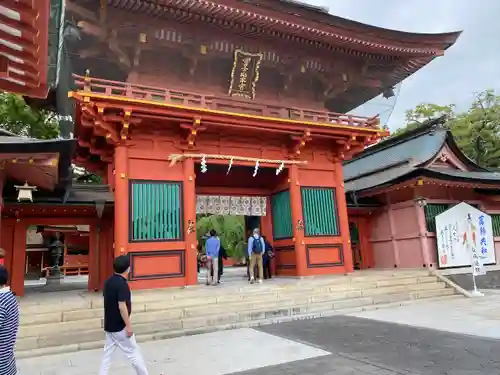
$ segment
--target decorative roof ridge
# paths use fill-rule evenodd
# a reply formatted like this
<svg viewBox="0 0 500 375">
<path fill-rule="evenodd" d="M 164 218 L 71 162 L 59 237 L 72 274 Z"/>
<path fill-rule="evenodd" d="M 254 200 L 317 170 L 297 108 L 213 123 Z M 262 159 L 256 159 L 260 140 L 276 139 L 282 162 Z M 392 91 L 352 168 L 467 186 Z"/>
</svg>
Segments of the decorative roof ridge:
<svg viewBox="0 0 500 375">
<path fill-rule="evenodd" d="M 409 164 L 412 160 L 411 158 L 407 159 L 386 165 L 380 167 L 361 174 L 356 175 L 352 177 L 344 179 L 344 182 L 350 182 L 376 174 L 382 171 L 397 167 L 398 167 Z"/>
<path fill-rule="evenodd" d="M 326 25 L 355 32 L 366 31 L 373 31 L 382 32 L 387 35 L 377 37 L 401 42 L 401 37 L 405 38 L 404 42 L 412 43 L 416 41 L 411 39 L 431 38 L 433 43 L 448 44 L 445 49 L 449 48 L 455 41 L 461 35 L 462 31 L 458 30 L 450 32 L 436 33 L 425 33 L 409 32 L 381 27 L 342 17 L 331 14 L 328 7 L 318 6 L 314 6 L 298 0 L 279 0 L 279 2 L 285 5 L 292 5 L 314 13 L 316 15 L 322 17 L 327 17 L 334 22 L 328 24 Z M 322 23 L 320 20 L 311 19 L 310 21 Z M 422 41 L 422 43 L 427 44 L 426 42 Z"/>
<path fill-rule="evenodd" d="M 365 149 L 362 153 L 358 154 L 355 158 L 349 160 L 343 163 L 346 165 L 369 156 L 413 139 L 435 132 L 436 130 L 445 131 L 442 127 L 448 117 L 442 115 L 441 117 L 429 120 L 416 128 L 393 137 L 391 137 Z"/>
<path fill-rule="evenodd" d="M 492 171 L 477 164 L 462 151 L 456 142 L 451 131 L 447 130 L 445 142 L 450 148 L 453 152 L 455 156 L 467 166 L 473 170 L 467 172 L 492 172 Z M 443 149 L 441 148 L 439 152 Z"/>
<path fill-rule="evenodd" d="M 394 52 L 398 52 L 414 54 L 425 54 L 431 56 L 441 55 L 441 53 L 431 46 L 409 47 L 395 46 L 359 38 L 354 36 L 349 37 L 337 32 L 320 30 L 316 27 L 307 26 L 297 23 L 288 21 L 274 17 L 261 14 L 255 11 L 235 8 L 234 6 L 227 5 L 208 0 L 197 0 L 196 5 L 189 1 L 186 1 L 181 4 L 165 4 L 193 12 L 203 11 L 202 7 L 209 8 L 205 13 L 210 14 L 216 14 L 220 11 L 241 15 L 249 16 L 257 20 L 285 26 L 291 30 L 302 33 L 306 32 L 321 37 L 331 37 L 338 40 L 343 43 L 348 43 L 365 47 L 384 50 Z M 456 32 L 439 34 L 423 34 L 423 38 L 429 39 L 432 38 L 436 44 L 446 44 L 437 48 L 440 50 L 446 49 L 455 43 L 461 32 L 461 31 Z M 352 22 L 353 26 L 357 24 L 372 28 L 372 31 L 379 30 L 389 31 L 393 33 L 397 33 L 402 37 L 411 35 L 414 37 L 419 34 L 386 29 L 374 26 L 368 25 L 338 17 L 341 20 Z M 388 43 L 398 41 L 398 38 L 386 39 Z M 249 2 L 244 5 L 249 5 L 255 7 L 259 6 Z M 305 20 L 317 24 L 321 22 L 311 20 Z M 370 33 L 366 33 L 365 38 L 372 37 Z M 322 24 L 335 28 L 339 28 L 338 26 Z M 224 0 L 225 3 L 233 3 L 230 1 Z M 413 43 L 416 41 L 407 41 L 407 43 Z M 349 31 L 345 27 L 343 31 Z M 337 16 L 330 15 L 332 18 Z M 381 39 L 379 36 L 377 40 Z"/>
</svg>

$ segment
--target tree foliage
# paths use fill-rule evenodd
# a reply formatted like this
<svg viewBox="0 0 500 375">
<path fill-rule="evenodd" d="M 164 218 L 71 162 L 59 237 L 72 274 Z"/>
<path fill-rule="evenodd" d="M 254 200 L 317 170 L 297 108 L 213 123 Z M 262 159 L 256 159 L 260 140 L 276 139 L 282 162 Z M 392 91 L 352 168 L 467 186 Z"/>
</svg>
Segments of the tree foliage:
<svg viewBox="0 0 500 375">
<path fill-rule="evenodd" d="M 56 114 L 48 111 L 35 109 L 27 105 L 21 96 L 11 93 L 0 92 L 0 127 L 17 135 L 40 139 L 53 139 L 59 137 L 59 122 Z"/>
<path fill-rule="evenodd" d="M 0 128 L 8 131 L 14 134 L 21 136 L 39 139 L 54 139 L 59 137 L 59 119 L 56 113 L 48 111 L 35 109 L 28 105 L 21 96 L 11 93 L 0 92 Z M 101 177 L 95 174 L 90 173 L 83 168 L 73 166 L 73 180 L 79 183 L 98 184 L 102 183 Z"/>
<path fill-rule="evenodd" d="M 246 252 L 245 241 L 246 243 L 244 216 L 232 216 L 212 215 L 208 216 L 200 215 L 197 218 L 196 229 L 198 242 L 203 244 L 209 231 L 215 229 L 221 241 L 221 244 L 227 252 L 230 257 L 237 259 L 241 259 L 245 257 Z"/>
<path fill-rule="evenodd" d="M 496 168 L 500 167 L 500 96 L 495 94 L 494 90 L 486 90 L 486 91 L 476 94 L 473 102 L 467 111 L 458 112 L 454 104 L 444 105 L 440 105 L 429 103 L 423 103 L 406 112 L 405 126 L 393 132 L 392 136 L 394 136 L 416 128 L 422 125 L 425 121 L 445 115 L 449 119 L 444 126 L 451 131 L 458 145 L 465 154 L 472 160 L 483 167 L 492 168 Z"/>
</svg>

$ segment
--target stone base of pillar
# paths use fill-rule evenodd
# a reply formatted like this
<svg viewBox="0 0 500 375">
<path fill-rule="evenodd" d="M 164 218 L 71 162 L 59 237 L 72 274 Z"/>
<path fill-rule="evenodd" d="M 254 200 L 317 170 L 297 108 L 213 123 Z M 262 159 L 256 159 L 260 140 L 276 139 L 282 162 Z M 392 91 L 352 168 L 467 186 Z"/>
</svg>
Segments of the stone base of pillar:
<svg viewBox="0 0 500 375">
<path fill-rule="evenodd" d="M 61 275 L 53 275 L 47 276 L 46 281 L 46 285 L 49 286 L 59 285 L 61 284 L 63 279 L 64 279 L 64 275 L 60 274 Z"/>
</svg>

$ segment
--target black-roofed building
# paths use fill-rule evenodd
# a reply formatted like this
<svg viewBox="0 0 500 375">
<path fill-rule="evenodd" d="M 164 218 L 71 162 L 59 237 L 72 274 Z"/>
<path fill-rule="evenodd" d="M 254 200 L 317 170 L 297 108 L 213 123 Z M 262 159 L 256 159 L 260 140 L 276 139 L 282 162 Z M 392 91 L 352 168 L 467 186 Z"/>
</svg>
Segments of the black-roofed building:
<svg viewBox="0 0 500 375">
<path fill-rule="evenodd" d="M 344 163 L 344 176 L 354 254 L 359 268 L 418 267 L 436 268 L 436 253 L 435 217 L 457 203 L 464 201 L 492 215 L 494 236 L 500 236 L 500 173 L 489 171 L 481 167 L 469 159 L 458 147 L 451 133 L 443 127 L 444 117 L 429 122 L 414 130 L 388 139 L 368 148 L 355 158 Z M 500 237 L 496 238 L 497 255 L 500 251 Z"/>
<path fill-rule="evenodd" d="M 89 239 L 88 262 L 80 268 L 91 268 L 90 260 L 93 259 L 92 266 L 100 272 L 94 272 L 88 288 L 97 289 L 101 281 L 99 277 L 100 273 L 109 274 L 110 265 L 103 255 L 98 261 L 94 256 L 100 248 L 111 248 L 113 239 L 113 224 L 106 216 L 113 209 L 105 210 L 107 206 L 112 205 L 114 200 L 113 195 L 108 185 L 83 184 L 73 183 L 72 159 L 75 151 L 76 141 L 72 139 L 40 140 L 17 136 L 5 130 L 0 130 L 0 177 L 2 213 L 0 231 L 1 246 L 6 252 L 4 262 L 10 273 L 10 285 L 17 295 L 24 295 L 24 283 L 27 270 L 33 262 L 29 255 L 37 253 L 31 258 L 36 259 L 41 253 L 45 254 L 45 261 L 49 258 L 47 246 L 40 247 L 29 253 L 27 230 L 37 226 L 86 226 L 90 228 Z M 35 265 L 41 273 L 47 262 L 42 261 Z"/>
</svg>

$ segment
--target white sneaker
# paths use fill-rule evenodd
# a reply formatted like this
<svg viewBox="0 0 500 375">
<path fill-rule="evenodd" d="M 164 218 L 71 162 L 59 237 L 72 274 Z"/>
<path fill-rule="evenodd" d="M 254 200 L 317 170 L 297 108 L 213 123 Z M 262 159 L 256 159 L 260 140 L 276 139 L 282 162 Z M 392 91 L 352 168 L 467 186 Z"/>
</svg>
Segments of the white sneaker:
<svg viewBox="0 0 500 375">
<path fill-rule="evenodd" d="M 258 281 L 259 284 L 262 284 L 263 282 L 262 278 L 261 280 L 260 278 Z"/>
<path fill-rule="evenodd" d="M 249 284 L 253 284 L 254 283 L 254 279 L 252 277 L 249 282 L 251 283 Z"/>
</svg>

